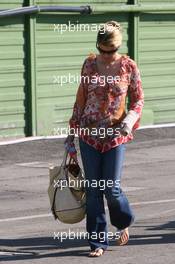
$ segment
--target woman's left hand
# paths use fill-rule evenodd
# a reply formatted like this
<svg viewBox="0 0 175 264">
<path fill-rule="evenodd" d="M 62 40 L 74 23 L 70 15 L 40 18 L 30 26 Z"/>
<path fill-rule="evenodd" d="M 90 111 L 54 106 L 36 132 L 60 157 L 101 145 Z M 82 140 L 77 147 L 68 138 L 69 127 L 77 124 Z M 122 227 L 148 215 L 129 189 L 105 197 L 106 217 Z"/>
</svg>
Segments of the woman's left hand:
<svg viewBox="0 0 175 264">
<path fill-rule="evenodd" d="M 126 136 L 130 134 L 131 132 L 130 128 L 128 127 L 126 123 L 121 123 L 120 130 L 119 131 L 122 136 Z"/>
</svg>

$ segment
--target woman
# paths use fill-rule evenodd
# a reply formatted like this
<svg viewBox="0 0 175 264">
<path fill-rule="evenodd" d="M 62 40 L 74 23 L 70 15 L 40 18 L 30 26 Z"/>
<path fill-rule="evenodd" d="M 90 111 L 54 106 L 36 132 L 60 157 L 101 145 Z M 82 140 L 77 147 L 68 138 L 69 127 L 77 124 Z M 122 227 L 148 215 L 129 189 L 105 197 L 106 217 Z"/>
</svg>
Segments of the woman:
<svg viewBox="0 0 175 264">
<path fill-rule="evenodd" d="M 139 70 L 136 63 L 128 56 L 119 54 L 118 51 L 122 43 L 122 36 L 121 27 L 119 23 L 115 21 L 110 21 L 105 23 L 98 33 L 96 46 L 100 54 L 91 54 L 84 62 L 81 73 L 81 81 L 77 93 L 72 116 L 69 121 L 69 127 L 75 132 L 66 138 L 65 143 L 69 150 L 71 155 L 77 160 L 76 151 L 74 144 L 74 134 L 77 133 L 79 137 L 79 144 L 82 161 L 86 179 L 89 183 L 86 187 L 87 211 L 86 226 L 88 234 L 88 240 L 91 250 L 88 256 L 95 257 L 101 256 L 107 248 L 109 243 L 103 196 L 104 194 L 107 201 L 111 223 L 120 233 L 117 243 L 119 245 L 125 245 L 129 239 L 129 234 L 128 227 L 134 222 L 134 216 L 126 196 L 120 187 L 121 173 L 125 149 L 125 143 L 133 139 L 133 131 L 138 128 L 143 106 L 144 99 Z M 95 188 L 91 183 L 95 181 L 99 183 L 102 179 L 106 182 L 105 187 L 102 191 L 98 183 Z M 126 112 L 126 99 L 128 96 L 128 107 Z M 102 241 L 99 234 L 105 234 Z"/>
</svg>

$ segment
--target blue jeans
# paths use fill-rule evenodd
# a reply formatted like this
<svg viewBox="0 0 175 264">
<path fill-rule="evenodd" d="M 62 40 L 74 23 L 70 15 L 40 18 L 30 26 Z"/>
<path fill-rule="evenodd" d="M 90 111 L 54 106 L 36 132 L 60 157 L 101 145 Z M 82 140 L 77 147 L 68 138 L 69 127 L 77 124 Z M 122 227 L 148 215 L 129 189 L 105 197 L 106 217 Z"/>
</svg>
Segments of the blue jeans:
<svg viewBox="0 0 175 264">
<path fill-rule="evenodd" d="M 131 225 L 134 220 L 134 216 L 131 208 L 127 199 L 120 186 L 121 174 L 124 156 L 125 149 L 125 145 L 122 144 L 113 148 L 108 151 L 102 153 L 97 150 L 93 147 L 86 143 L 79 137 L 79 144 L 82 162 L 84 170 L 86 182 L 85 188 L 86 190 L 86 228 L 88 235 L 88 242 L 92 250 L 93 250 L 99 247 L 106 249 L 109 244 L 108 233 L 108 229 L 106 220 L 103 196 L 104 193 L 107 202 L 111 224 L 119 230 L 123 229 Z"/>
</svg>

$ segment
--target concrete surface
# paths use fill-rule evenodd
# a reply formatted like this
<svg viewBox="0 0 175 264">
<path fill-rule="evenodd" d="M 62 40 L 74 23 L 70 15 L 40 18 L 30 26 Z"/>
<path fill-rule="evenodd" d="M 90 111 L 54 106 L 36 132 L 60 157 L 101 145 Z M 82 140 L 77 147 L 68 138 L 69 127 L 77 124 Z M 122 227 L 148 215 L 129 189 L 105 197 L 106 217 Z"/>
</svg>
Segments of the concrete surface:
<svg viewBox="0 0 175 264">
<path fill-rule="evenodd" d="M 130 240 L 127 246 L 120 247 L 115 245 L 115 240 L 110 240 L 110 245 L 104 255 L 99 258 L 87 258 L 89 247 L 87 241 L 83 239 L 66 240 L 62 242 L 58 239 L 54 239 L 54 233 L 66 231 L 85 232 L 85 220 L 75 225 L 67 225 L 54 220 L 50 212 L 49 202 L 47 192 L 49 178 L 48 173 L 48 168 L 49 164 L 60 164 L 63 153 L 63 139 L 41 140 L 27 142 L 9 145 L 0 146 L 0 261 L 3 263 L 44 263 L 69 263 L 73 264 L 78 263 L 91 263 L 146 264 L 175 264 L 175 258 L 175 151 L 175 128 L 149 129 L 136 131 L 135 140 L 128 144 L 127 147 L 123 170 L 122 183 L 123 189 L 126 193 L 136 215 L 136 220 L 130 229 Z M 114 228 L 110 223 L 107 207 L 106 210 L 108 218 L 109 230 L 115 232 Z M 76 139 L 77 148 L 79 154 L 78 140 Z M 80 154 L 78 157 L 81 165 Z"/>
</svg>

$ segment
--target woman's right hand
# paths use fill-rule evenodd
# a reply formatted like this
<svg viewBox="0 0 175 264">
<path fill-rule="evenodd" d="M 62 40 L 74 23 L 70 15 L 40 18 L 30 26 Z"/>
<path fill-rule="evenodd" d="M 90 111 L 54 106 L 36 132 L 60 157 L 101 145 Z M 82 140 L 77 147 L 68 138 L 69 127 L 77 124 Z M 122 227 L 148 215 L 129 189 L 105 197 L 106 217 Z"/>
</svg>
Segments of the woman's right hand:
<svg viewBox="0 0 175 264">
<path fill-rule="evenodd" d="M 68 135 L 65 141 L 64 142 L 65 149 L 67 150 L 71 158 L 72 157 L 76 162 L 77 163 L 78 163 L 77 152 L 76 147 L 75 149 L 75 145 L 73 141 L 74 141 L 74 137 L 76 136 L 73 135 Z"/>
<path fill-rule="evenodd" d="M 74 137 L 76 136 L 72 135 L 68 135 L 65 140 L 64 143 L 64 144 L 68 143 L 68 144 L 74 141 Z"/>
</svg>

